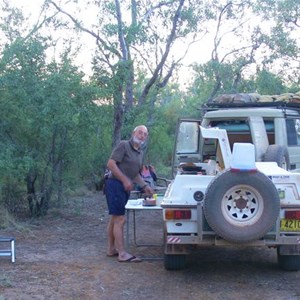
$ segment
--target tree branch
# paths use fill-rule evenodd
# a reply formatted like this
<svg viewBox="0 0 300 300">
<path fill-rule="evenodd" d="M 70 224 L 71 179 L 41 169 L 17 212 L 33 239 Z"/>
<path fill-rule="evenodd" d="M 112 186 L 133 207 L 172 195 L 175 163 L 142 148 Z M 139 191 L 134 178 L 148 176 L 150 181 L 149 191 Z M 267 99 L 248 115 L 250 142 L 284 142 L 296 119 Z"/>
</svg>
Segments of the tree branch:
<svg viewBox="0 0 300 300">
<path fill-rule="evenodd" d="M 143 17 L 141 22 L 139 23 L 142 23 L 149 18 L 149 17 L 154 11 L 155 10 L 160 8 L 164 6 L 168 6 L 173 4 L 175 2 L 173 1 L 169 1 L 167 2 L 161 2 L 157 4 L 158 5 L 152 7 L 148 10 L 147 11 L 144 15 L 144 17 Z"/>
<path fill-rule="evenodd" d="M 157 79 L 159 74 L 163 67 L 166 61 L 169 54 L 170 50 L 172 44 L 176 38 L 176 31 L 178 22 L 180 18 L 180 16 L 185 0 L 180 0 L 179 5 L 173 19 L 171 32 L 167 41 L 166 45 L 165 50 L 159 63 L 154 71 L 152 76 L 146 85 L 140 97 L 139 98 L 139 104 L 142 104 L 147 96 L 151 88 L 154 84 Z"/>
<path fill-rule="evenodd" d="M 54 1 L 50 0 L 49 1 L 49 3 L 53 5 L 59 12 L 65 15 L 69 18 L 71 19 L 71 20 L 75 25 L 78 28 L 84 32 L 85 32 L 96 38 L 97 43 L 99 46 L 99 42 L 101 44 L 104 49 L 109 51 L 114 54 L 118 57 L 121 58 L 121 54 L 115 48 L 108 45 L 106 41 L 99 36 L 99 35 L 92 31 L 82 26 L 78 20 L 77 20 L 71 15 L 59 7 Z"/>
<path fill-rule="evenodd" d="M 32 29 L 27 35 L 24 39 L 24 40 L 28 40 L 27 39 L 41 28 L 42 28 L 42 26 L 53 18 L 58 14 L 58 12 L 51 16 L 47 18 L 44 18 L 42 22 L 40 23 L 39 24 L 39 20 L 45 8 L 45 4 L 44 4 L 39 16 L 38 19 L 37 23 L 34 25 Z"/>
<path fill-rule="evenodd" d="M 116 10 L 117 15 L 118 31 L 118 37 L 122 53 L 123 58 L 124 60 L 128 60 L 129 55 L 128 53 L 128 49 L 123 32 L 122 23 L 122 17 L 119 0 L 115 0 Z"/>
</svg>

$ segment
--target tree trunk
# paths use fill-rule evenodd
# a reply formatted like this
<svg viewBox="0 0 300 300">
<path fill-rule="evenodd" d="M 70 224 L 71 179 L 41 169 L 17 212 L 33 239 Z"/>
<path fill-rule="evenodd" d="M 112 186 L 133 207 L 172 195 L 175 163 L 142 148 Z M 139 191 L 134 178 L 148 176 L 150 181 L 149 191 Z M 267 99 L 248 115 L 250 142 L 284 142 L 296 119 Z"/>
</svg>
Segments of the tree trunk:
<svg viewBox="0 0 300 300">
<path fill-rule="evenodd" d="M 27 189 L 27 198 L 29 207 L 30 215 L 33 217 L 37 215 L 36 197 L 35 188 L 35 184 L 37 177 L 37 176 L 34 171 L 31 170 L 27 175 L 25 181 L 26 181 Z"/>
</svg>

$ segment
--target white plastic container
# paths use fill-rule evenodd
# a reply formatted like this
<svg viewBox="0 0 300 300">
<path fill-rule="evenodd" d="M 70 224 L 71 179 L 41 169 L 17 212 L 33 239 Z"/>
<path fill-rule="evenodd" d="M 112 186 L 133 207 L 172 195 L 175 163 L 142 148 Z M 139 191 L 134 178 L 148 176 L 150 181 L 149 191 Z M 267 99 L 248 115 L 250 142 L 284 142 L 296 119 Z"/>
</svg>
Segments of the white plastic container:
<svg viewBox="0 0 300 300">
<path fill-rule="evenodd" d="M 231 169 L 235 169 L 239 170 L 244 171 L 256 170 L 255 159 L 255 148 L 253 144 L 249 143 L 235 143 L 233 146 L 233 150 L 231 164 Z"/>
</svg>

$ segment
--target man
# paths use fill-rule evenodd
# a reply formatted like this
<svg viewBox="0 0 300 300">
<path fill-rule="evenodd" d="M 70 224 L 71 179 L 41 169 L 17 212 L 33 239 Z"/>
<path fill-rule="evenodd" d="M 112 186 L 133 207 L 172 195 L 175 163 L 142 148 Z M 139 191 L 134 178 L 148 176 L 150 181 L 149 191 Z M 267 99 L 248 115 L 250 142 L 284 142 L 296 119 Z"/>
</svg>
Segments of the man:
<svg viewBox="0 0 300 300">
<path fill-rule="evenodd" d="M 113 151 L 108 161 L 107 166 L 111 173 L 110 174 L 106 182 L 106 186 L 105 190 L 110 218 L 108 225 L 108 241 L 107 256 L 118 256 L 118 262 L 139 262 L 142 260 L 134 256 L 125 251 L 124 244 L 124 237 L 123 232 L 125 221 L 125 206 L 129 198 L 131 192 L 134 188 L 135 183 L 142 187 L 143 193 L 151 195 L 154 193 L 153 189 L 144 181 L 140 174 L 140 171 L 142 167 L 143 153 L 141 149 L 148 136 L 148 129 L 143 125 L 139 125 L 133 131 L 131 139 L 122 141 L 119 144 Z"/>
</svg>

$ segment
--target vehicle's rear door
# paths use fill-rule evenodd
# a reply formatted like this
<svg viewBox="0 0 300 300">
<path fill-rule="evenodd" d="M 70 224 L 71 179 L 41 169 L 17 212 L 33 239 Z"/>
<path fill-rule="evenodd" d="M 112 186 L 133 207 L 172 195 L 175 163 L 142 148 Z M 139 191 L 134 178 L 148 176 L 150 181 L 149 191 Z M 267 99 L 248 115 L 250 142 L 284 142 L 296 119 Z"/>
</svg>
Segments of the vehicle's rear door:
<svg viewBox="0 0 300 300">
<path fill-rule="evenodd" d="M 172 165 L 173 175 L 175 176 L 178 166 L 183 162 L 199 162 L 202 158 L 200 152 L 200 120 L 188 119 L 179 119 L 177 126 L 175 142 Z"/>
</svg>

